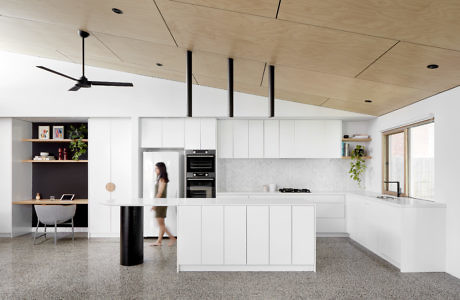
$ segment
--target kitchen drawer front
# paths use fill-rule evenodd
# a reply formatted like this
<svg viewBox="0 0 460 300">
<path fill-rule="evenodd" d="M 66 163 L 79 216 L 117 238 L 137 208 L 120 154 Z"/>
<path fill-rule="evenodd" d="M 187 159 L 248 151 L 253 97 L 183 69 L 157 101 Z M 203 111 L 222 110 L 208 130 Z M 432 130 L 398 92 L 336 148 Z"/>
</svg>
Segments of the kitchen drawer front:
<svg viewBox="0 0 460 300">
<path fill-rule="evenodd" d="M 313 202 L 318 203 L 340 203 L 345 204 L 345 195 L 341 194 L 333 195 L 334 194 L 328 195 L 319 195 L 311 194 L 313 195 L 308 195 L 308 199 L 311 199 Z"/>
<path fill-rule="evenodd" d="M 317 233 L 346 233 L 346 223 L 345 219 L 341 219 L 337 218 L 338 219 L 324 218 L 317 218 L 316 221 L 316 229 Z"/>
<path fill-rule="evenodd" d="M 315 203 L 316 207 L 316 212 L 317 218 L 345 218 L 345 205 L 343 204 L 329 203 Z"/>
</svg>

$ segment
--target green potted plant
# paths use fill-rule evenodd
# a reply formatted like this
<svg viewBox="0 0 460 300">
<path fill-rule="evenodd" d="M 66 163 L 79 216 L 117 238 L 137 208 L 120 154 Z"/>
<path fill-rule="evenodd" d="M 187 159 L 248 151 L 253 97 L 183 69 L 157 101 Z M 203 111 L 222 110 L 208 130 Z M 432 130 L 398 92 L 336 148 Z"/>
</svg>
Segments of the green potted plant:
<svg viewBox="0 0 460 300">
<path fill-rule="evenodd" d="M 69 130 L 68 131 L 68 135 L 71 140 L 70 145 L 69 147 L 73 154 L 72 159 L 75 160 L 79 160 L 79 158 L 87 152 L 87 143 L 83 142 L 83 140 L 87 134 L 87 130 L 86 125 L 82 124 L 78 128 L 72 125 L 71 125 Z"/>
<path fill-rule="evenodd" d="M 354 149 L 351 154 L 351 161 L 349 173 L 351 178 L 358 183 L 358 184 L 361 188 L 362 177 L 361 177 L 367 168 L 364 157 L 365 153 L 365 148 L 361 145 L 357 145 Z"/>
</svg>

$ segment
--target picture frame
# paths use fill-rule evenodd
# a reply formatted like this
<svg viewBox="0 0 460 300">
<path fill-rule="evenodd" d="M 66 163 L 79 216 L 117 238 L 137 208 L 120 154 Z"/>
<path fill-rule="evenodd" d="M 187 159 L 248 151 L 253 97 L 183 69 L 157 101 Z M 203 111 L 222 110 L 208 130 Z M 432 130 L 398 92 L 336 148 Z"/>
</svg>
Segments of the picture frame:
<svg viewBox="0 0 460 300">
<path fill-rule="evenodd" d="M 64 138 L 64 126 L 60 125 L 62 126 L 53 126 L 53 139 L 56 140 L 63 140 Z"/>
<path fill-rule="evenodd" d="M 38 129 L 38 138 L 42 140 L 49 140 L 50 138 L 50 126 L 39 126 Z"/>
</svg>

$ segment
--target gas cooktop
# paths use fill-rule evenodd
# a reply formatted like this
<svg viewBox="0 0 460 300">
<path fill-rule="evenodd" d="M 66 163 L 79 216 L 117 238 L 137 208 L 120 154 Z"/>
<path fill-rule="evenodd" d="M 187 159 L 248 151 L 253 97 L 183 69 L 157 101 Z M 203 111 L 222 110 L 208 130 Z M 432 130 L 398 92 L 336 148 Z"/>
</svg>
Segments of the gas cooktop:
<svg viewBox="0 0 460 300">
<path fill-rule="evenodd" d="M 281 188 L 280 187 L 279 192 L 284 193 L 311 193 L 310 189 L 304 188 L 299 189 L 295 188 Z"/>
</svg>

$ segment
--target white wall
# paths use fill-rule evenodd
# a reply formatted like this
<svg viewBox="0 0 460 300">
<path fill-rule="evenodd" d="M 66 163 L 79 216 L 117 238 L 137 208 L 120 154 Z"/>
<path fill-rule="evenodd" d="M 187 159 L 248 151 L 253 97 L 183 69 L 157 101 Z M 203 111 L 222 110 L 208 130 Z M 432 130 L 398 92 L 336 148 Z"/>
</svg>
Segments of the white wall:
<svg viewBox="0 0 460 300">
<path fill-rule="evenodd" d="M 12 188 L 12 129 L 13 123 L 11 118 L 0 118 L 0 130 L 1 134 L 0 145 L 0 190 L 1 194 L 0 201 L 0 236 L 10 236 L 12 227 Z"/>
<path fill-rule="evenodd" d="M 376 192 L 381 192 L 382 170 L 382 147 L 381 132 L 396 127 L 432 117 L 435 117 L 435 201 L 447 203 L 446 222 L 447 257 L 446 266 L 447 272 L 460 278 L 460 194 L 458 191 L 460 163 L 458 156 L 460 148 L 460 124 L 459 120 L 460 104 L 460 88 L 456 88 L 388 114 L 371 121 L 370 130 L 373 140 L 370 146 L 370 153 L 373 157 L 368 166 L 366 182 L 367 189 Z"/>
<path fill-rule="evenodd" d="M 0 91 L 0 117 L 125 117 L 129 116 L 160 117 L 176 116 L 181 117 L 186 115 L 186 87 L 184 83 L 148 77 L 87 66 L 86 75 L 91 80 L 120 81 L 129 81 L 134 83 L 134 88 L 100 87 L 95 87 L 74 92 L 67 91 L 74 83 L 70 80 L 34 67 L 38 65 L 43 65 L 74 77 L 79 77 L 81 70 L 81 65 L 47 59 L 4 52 L 0 52 Z M 225 90 L 193 85 L 193 116 L 205 116 L 224 117 L 228 115 L 227 93 Z M 287 101 L 276 100 L 276 116 L 345 119 L 369 119 L 371 116 Z M 268 115 L 268 98 L 240 93 L 235 93 L 235 116 L 246 117 L 264 117 Z"/>
</svg>

